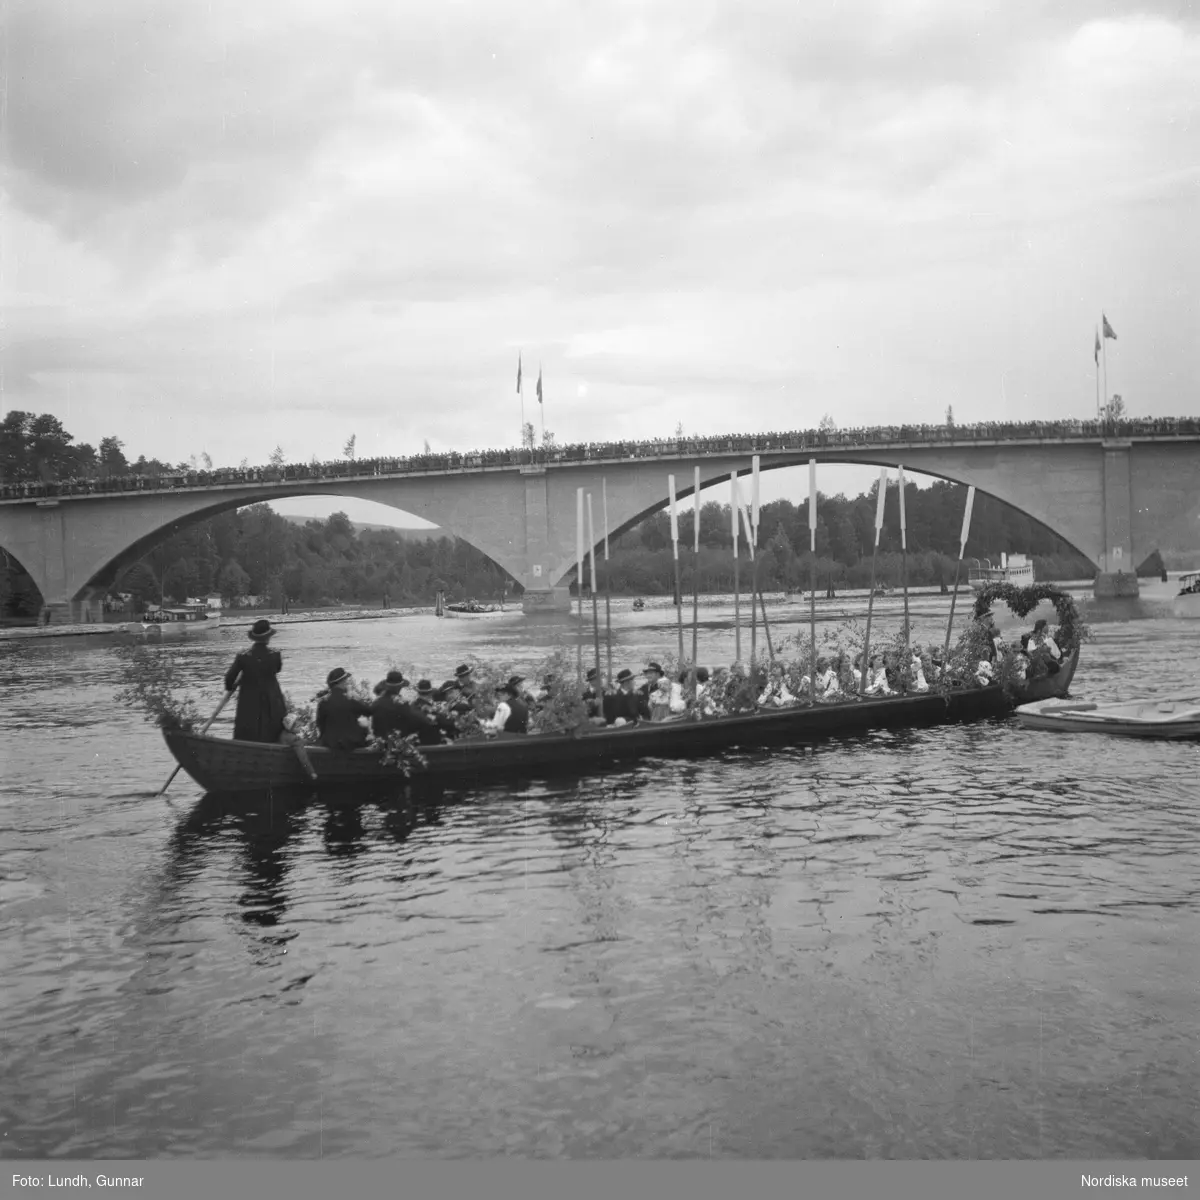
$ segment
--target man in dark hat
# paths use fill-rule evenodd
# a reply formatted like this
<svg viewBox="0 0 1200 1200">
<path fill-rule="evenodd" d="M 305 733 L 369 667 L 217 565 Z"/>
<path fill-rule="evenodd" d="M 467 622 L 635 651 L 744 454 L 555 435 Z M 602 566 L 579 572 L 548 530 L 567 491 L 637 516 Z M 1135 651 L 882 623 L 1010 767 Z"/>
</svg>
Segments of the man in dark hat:
<svg viewBox="0 0 1200 1200">
<path fill-rule="evenodd" d="M 424 678 L 418 682 L 416 689 L 417 695 L 411 706 L 418 715 L 432 720 L 447 738 L 451 738 L 456 731 L 454 723 L 441 701 L 442 691 L 434 688 L 430 680 Z M 452 687 L 452 692 L 457 689 Z"/>
<path fill-rule="evenodd" d="M 365 746 L 368 737 L 367 730 L 358 722 L 360 717 L 371 717 L 372 707 L 348 693 L 351 674 L 339 667 L 331 671 L 327 677 L 328 693 L 317 703 L 316 720 L 320 744 L 328 748 L 343 752 L 349 752 Z"/>
<path fill-rule="evenodd" d="M 614 693 L 606 694 L 603 698 L 603 713 L 607 724 L 614 725 L 619 721 L 623 723 L 637 723 L 640 718 L 640 697 L 634 690 L 633 684 L 635 677 L 630 669 L 622 669 L 615 678 L 619 689 Z"/>
<path fill-rule="evenodd" d="M 268 642 L 276 632 L 265 618 L 253 623 L 248 635 L 253 644 L 249 649 L 238 654 L 224 679 L 226 692 L 238 691 L 233 735 L 235 739 L 256 742 L 276 742 L 283 730 L 286 706 L 278 679 L 282 664 L 281 653 L 269 648 Z"/>
<path fill-rule="evenodd" d="M 485 729 L 490 733 L 526 733 L 528 729 L 529 709 L 521 694 L 522 677 L 512 676 L 508 681 L 495 689 L 502 695 L 494 715 L 490 721 L 485 724 Z"/>
<path fill-rule="evenodd" d="M 645 669 L 644 674 L 646 681 L 637 691 L 639 706 L 639 714 L 642 720 L 649 720 L 651 716 L 651 698 L 657 689 L 660 681 L 664 676 L 663 668 L 656 662 L 650 662 Z"/>
<path fill-rule="evenodd" d="M 378 698 L 371 706 L 372 731 L 377 738 L 386 739 L 393 731 L 404 735 L 417 734 L 421 745 L 439 744 L 442 740 L 438 725 L 432 716 L 401 700 L 400 693 L 408 684 L 401 672 L 392 669 L 379 686 L 382 690 Z"/>
</svg>

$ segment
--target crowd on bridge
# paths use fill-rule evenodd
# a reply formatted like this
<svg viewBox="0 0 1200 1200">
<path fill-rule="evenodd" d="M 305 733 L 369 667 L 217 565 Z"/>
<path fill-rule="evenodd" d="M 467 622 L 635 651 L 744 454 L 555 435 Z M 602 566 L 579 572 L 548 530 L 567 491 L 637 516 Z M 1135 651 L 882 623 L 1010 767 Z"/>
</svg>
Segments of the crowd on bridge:
<svg viewBox="0 0 1200 1200">
<path fill-rule="evenodd" d="M 0 482 L 0 500 L 17 501 L 66 496 L 185 489 L 206 489 L 418 474 L 502 467 L 538 466 L 593 461 L 618 461 L 645 458 L 745 455 L 902 445 L 1043 440 L 1093 440 L 1099 437 L 1167 438 L 1200 434 L 1200 418 L 1154 418 L 886 426 L 848 429 L 816 429 L 743 435 L 691 436 L 637 441 L 597 442 L 391 457 L 199 470 L 153 475 L 133 474 L 39 482 Z"/>
</svg>

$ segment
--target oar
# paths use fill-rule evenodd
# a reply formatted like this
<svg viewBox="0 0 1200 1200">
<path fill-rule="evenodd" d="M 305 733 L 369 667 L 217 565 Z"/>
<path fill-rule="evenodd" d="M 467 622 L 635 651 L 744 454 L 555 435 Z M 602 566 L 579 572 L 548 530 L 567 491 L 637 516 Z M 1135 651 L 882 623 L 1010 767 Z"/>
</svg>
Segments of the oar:
<svg viewBox="0 0 1200 1200">
<path fill-rule="evenodd" d="M 741 662 L 740 592 L 739 565 L 739 546 L 738 542 L 739 520 L 738 511 L 740 507 L 737 470 L 731 473 L 732 552 L 733 556 L 735 613 L 735 661 Z"/>
<path fill-rule="evenodd" d="M 691 679 L 693 702 L 698 694 L 697 666 L 698 652 L 698 599 L 700 564 L 699 554 L 700 544 L 700 494 L 701 486 L 700 469 L 698 465 L 694 469 L 694 500 L 695 520 L 694 524 L 693 591 L 693 606 Z"/>
<path fill-rule="evenodd" d="M 583 614 L 584 566 L 584 489 L 580 486 L 577 490 L 577 580 L 578 614 L 577 663 L 577 674 L 581 687 L 583 679 L 583 643 L 584 637 Z"/>
<path fill-rule="evenodd" d="M 595 658 L 595 667 L 598 677 L 600 672 L 600 646 L 596 570 L 596 543 L 594 534 L 592 495 L 589 491 L 587 495 L 587 509 L 588 543 L 590 547 L 590 586 L 592 603 Z"/>
<path fill-rule="evenodd" d="M 866 624 L 862 665 L 860 679 L 860 692 L 865 693 L 870 664 L 869 649 L 874 596 L 876 581 L 876 562 L 882 527 L 887 485 L 888 468 L 882 467 L 878 488 L 874 546 L 872 553 L 871 581 Z"/>
<path fill-rule="evenodd" d="M 212 715 L 200 731 L 200 735 L 204 735 L 233 695 L 234 691 L 228 691 L 224 696 Z M 172 781 L 182 768 L 182 763 L 174 769 L 158 795 L 165 794 Z"/>
<path fill-rule="evenodd" d="M 678 518 L 676 501 L 675 476 L 671 473 L 668 478 L 669 490 L 670 524 L 673 552 L 678 642 L 678 660 L 681 664 L 684 659 L 684 644 L 682 614 L 682 600 L 678 538 Z"/>
<path fill-rule="evenodd" d="M 958 589 L 960 571 L 964 558 L 971 520 L 975 490 L 975 486 L 970 486 L 968 490 L 960 539 L 960 549 L 955 572 L 954 587 L 943 655 L 943 670 L 945 670 L 949 655 L 950 642 Z"/>
<path fill-rule="evenodd" d="M 810 702 L 815 704 L 816 661 L 815 620 L 816 556 L 815 552 L 817 519 L 816 459 L 810 459 L 809 466 L 810 495 L 809 500 L 810 552 L 810 620 L 811 649 L 810 682 Z"/>
<path fill-rule="evenodd" d="M 753 455 L 752 460 L 752 483 L 751 506 L 752 521 L 747 526 L 747 541 L 750 547 L 752 570 L 752 592 L 751 601 L 752 615 L 751 638 L 751 665 L 753 670 L 756 659 L 757 625 L 758 562 L 755 552 L 757 541 L 759 506 L 759 468 L 760 460 L 758 455 Z"/>
<path fill-rule="evenodd" d="M 905 500 L 905 484 L 902 463 L 898 468 L 899 505 L 902 554 L 902 576 L 904 611 L 904 639 L 906 663 L 911 659 L 910 642 L 910 626 L 907 567 Z"/>
<path fill-rule="evenodd" d="M 611 622 L 611 580 L 609 560 L 609 529 L 607 511 L 606 479 L 602 479 L 602 497 L 604 530 L 605 592 L 607 672 L 604 684 L 612 679 L 612 645 Z"/>
</svg>

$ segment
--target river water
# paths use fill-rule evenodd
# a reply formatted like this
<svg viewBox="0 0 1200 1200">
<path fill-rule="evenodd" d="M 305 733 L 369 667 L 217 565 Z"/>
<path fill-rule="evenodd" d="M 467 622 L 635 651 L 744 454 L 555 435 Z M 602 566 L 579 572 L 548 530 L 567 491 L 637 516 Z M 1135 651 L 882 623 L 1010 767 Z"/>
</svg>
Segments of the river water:
<svg viewBox="0 0 1200 1200">
<path fill-rule="evenodd" d="M 165 801 L 154 796 L 173 766 L 155 729 L 113 702 L 118 664 L 100 639 L 0 645 L 0 711 L 5 769 L 0 787 L 0 940 L 3 1071 L 0 1153 L 13 1157 L 326 1156 L 1113 1158 L 1198 1157 L 1197 984 L 1200 973 L 1200 747 L 1028 732 L 1009 721 L 878 735 L 791 752 L 740 752 L 700 763 L 657 761 L 609 773 L 351 805 L 312 800 L 228 813 L 180 774 Z M 442 679 L 468 651 L 527 665 L 575 637 L 573 625 L 514 617 L 470 622 L 421 617 L 288 626 L 277 638 L 292 695 L 310 694 L 332 666 L 345 665 L 373 683 L 394 659 Z M 1200 621 L 1097 622 L 1072 687 L 1074 695 L 1196 694 Z M 616 661 L 636 666 L 676 645 L 672 609 L 635 613 L 615 613 Z M 205 707 L 215 705 L 225 665 L 247 642 L 239 626 L 176 651 Z M 734 648 L 727 613 L 705 609 L 701 661 L 728 662 Z M 946 600 L 927 596 L 913 607 L 919 634 L 943 626 Z M 777 609 L 775 636 L 806 629 L 807 608 Z"/>
</svg>

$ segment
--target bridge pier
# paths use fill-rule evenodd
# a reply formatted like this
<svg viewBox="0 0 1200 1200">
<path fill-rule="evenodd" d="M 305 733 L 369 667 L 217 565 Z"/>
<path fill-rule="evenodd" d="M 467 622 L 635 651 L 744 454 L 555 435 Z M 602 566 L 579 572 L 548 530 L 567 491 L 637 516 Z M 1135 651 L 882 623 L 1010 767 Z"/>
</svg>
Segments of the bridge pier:
<svg viewBox="0 0 1200 1200">
<path fill-rule="evenodd" d="M 1131 459 L 1132 443 L 1126 439 L 1105 439 L 1102 445 L 1103 528 L 1103 550 L 1100 563 L 1101 571 L 1094 583 L 1095 599 L 1136 598 L 1139 592 L 1132 545 L 1133 507 L 1132 466 Z"/>
</svg>

